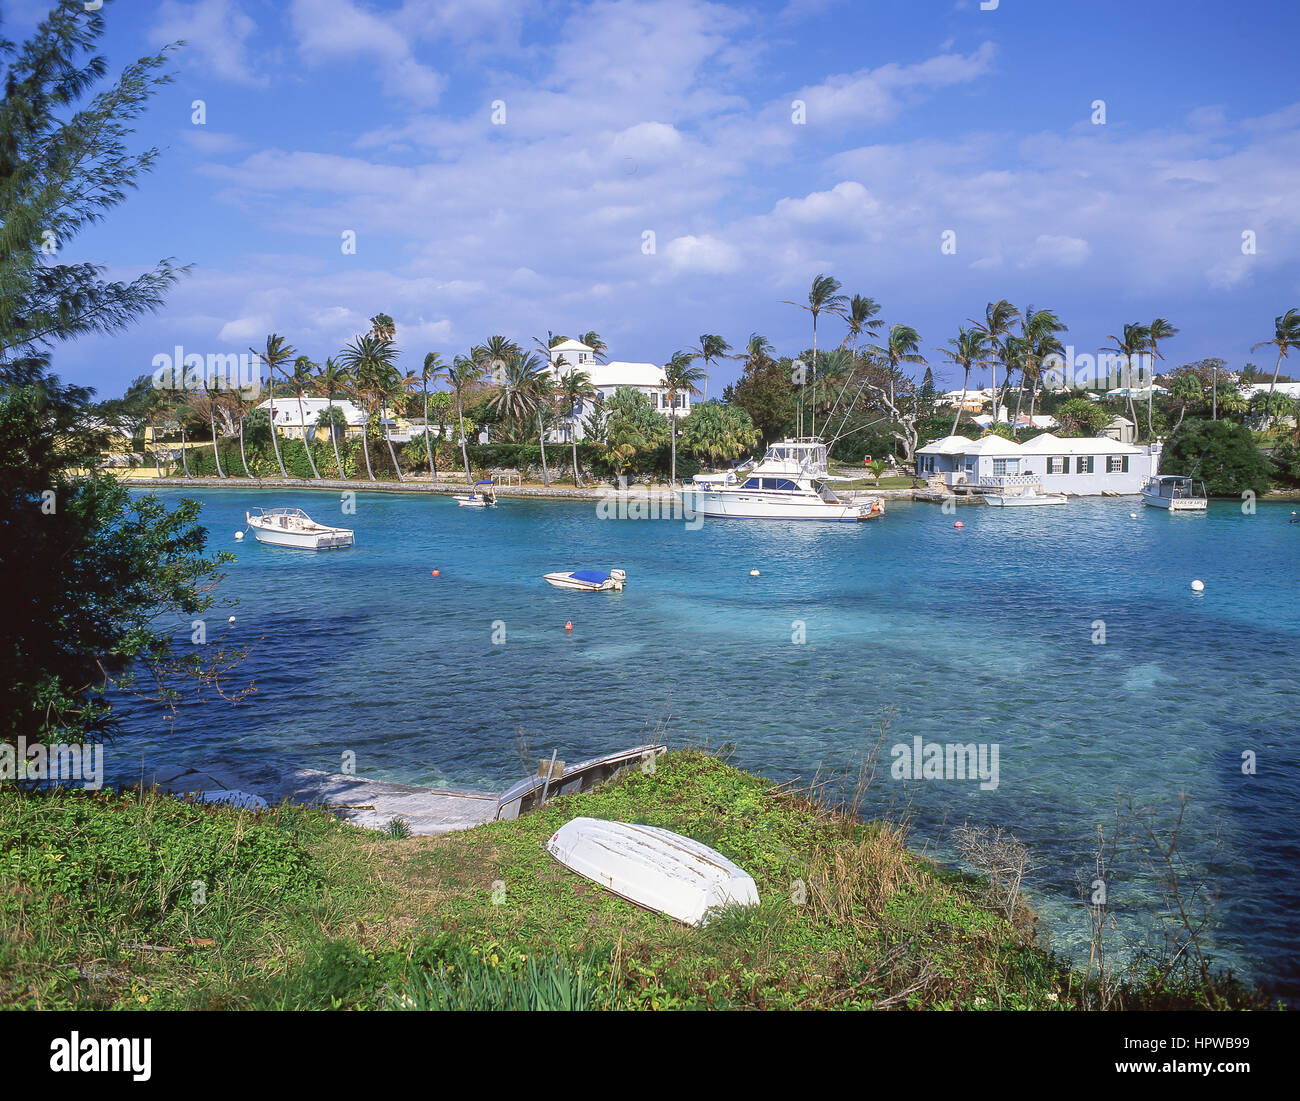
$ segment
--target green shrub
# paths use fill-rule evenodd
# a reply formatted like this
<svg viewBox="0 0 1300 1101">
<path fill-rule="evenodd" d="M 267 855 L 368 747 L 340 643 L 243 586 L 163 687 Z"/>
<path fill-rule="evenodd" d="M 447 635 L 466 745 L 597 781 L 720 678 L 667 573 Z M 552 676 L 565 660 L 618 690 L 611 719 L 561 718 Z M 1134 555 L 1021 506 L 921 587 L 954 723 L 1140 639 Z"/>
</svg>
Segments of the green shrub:
<svg viewBox="0 0 1300 1101">
<path fill-rule="evenodd" d="M 1160 459 L 1160 473 L 1189 475 L 1204 480 L 1209 495 L 1236 497 L 1248 490 L 1262 496 L 1270 488 L 1269 463 L 1244 425 L 1226 420 L 1188 419 L 1169 440 Z"/>
</svg>

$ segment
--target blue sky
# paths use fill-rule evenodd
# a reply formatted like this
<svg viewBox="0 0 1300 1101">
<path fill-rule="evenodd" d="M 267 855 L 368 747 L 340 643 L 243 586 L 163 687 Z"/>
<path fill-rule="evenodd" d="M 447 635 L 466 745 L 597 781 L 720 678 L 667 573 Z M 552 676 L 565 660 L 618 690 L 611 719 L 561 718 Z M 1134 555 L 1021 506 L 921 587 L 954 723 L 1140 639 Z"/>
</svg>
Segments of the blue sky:
<svg viewBox="0 0 1300 1101">
<path fill-rule="evenodd" d="M 1293 0 L 1227 3 L 1204 0 L 1003 0 L 986 12 L 976 0 L 800 0 L 727 4 L 688 0 L 115 0 L 108 2 L 106 53 L 115 66 L 177 38 L 176 77 L 140 123 L 140 140 L 164 148 L 161 165 L 127 204 L 69 246 L 64 258 L 97 260 L 124 277 L 167 255 L 195 266 L 160 313 L 114 339 L 87 339 L 57 350 L 56 370 L 111 396 L 177 344 L 201 354 L 245 351 L 276 330 L 317 361 L 339 350 L 379 310 L 393 314 L 408 365 L 437 350 L 446 359 L 497 331 L 529 344 L 533 336 L 599 330 L 613 358 L 660 361 L 712 331 L 739 347 L 756 330 L 790 353 L 809 344 L 807 313 L 788 306 L 820 271 L 883 303 L 883 318 L 915 325 L 940 378 L 953 378 L 937 349 L 993 298 L 1056 309 L 1079 352 L 1095 352 L 1124 322 L 1167 317 L 1182 331 L 1165 349 L 1172 364 L 1219 354 L 1232 365 L 1273 362 L 1249 346 L 1271 335 L 1272 318 L 1300 300 L 1300 69 L 1294 61 L 1300 10 Z M 2 0 L 6 36 L 18 37 L 44 7 L 30 0 Z M 205 101 L 206 125 L 191 124 L 193 100 Z M 357 233 L 355 256 L 341 251 L 343 231 Z M 1092 122 L 1095 100 L 1105 101 L 1105 124 Z M 504 125 L 493 124 L 493 101 L 505 103 Z M 941 251 L 944 231 L 955 233 L 956 252 Z"/>
</svg>

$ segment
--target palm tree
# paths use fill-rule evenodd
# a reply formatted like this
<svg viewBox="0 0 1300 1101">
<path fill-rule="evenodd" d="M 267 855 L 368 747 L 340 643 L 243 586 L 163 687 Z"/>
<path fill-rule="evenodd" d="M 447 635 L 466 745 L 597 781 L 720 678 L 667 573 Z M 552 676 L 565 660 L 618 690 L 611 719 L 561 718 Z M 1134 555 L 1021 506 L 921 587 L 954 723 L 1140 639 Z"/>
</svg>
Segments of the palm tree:
<svg viewBox="0 0 1300 1101">
<path fill-rule="evenodd" d="M 849 330 L 843 343 L 852 342 L 852 348 L 855 358 L 858 340 L 862 332 L 866 331 L 869 336 L 874 338 L 882 322 L 877 318 L 882 308 L 873 298 L 858 295 L 853 295 L 843 316 Z"/>
<path fill-rule="evenodd" d="M 286 365 L 293 361 L 297 351 L 278 334 L 270 334 L 267 338 L 264 353 L 250 348 L 250 352 L 265 363 L 268 369 L 268 395 L 271 438 L 276 459 L 282 477 L 288 477 L 278 448 L 277 431 L 275 421 L 274 399 L 275 377 L 277 371 L 286 372 Z"/>
<path fill-rule="evenodd" d="M 708 374 L 710 365 L 721 359 L 730 358 L 729 354 L 731 350 L 730 345 L 720 336 L 712 334 L 702 334 L 699 339 L 699 346 L 692 350 L 693 358 L 698 357 L 704 361 L 703 381 L 704 379 L 703 397 L 707 401 L 708 391 Z"/>
<path fill-rule="evenodd" d="M 886 344 L 882 346 L 876 345 L 870 346 L 870 350 L 884 359 L 893 374 L 897 374 L 901 363 L 922 364 L 926 362 L 924 356 L 920 354 L 919 349 L 921 338 L 913 327 L 901 324 L 895 324 L 890 328 Z"/>
<path fill-rule="evenodd" d="M 256 404 L 243 387 L 230 391 L 230 399 L 238 421 L 240 452 L 241 463 L 246 478 L 251 479 L 251 474 L 247 465 L 244 443 L 244 423 L 247 416 Z"/>
<path fill-rule="evenodd" d="M 336 393 L 345 391 L 347 386 L 347 372 L 331 358 L 327 357 L 317 377 L 318 387 L 323 390 L 327 400 L 327 415 L 330 435 L 340 480 L 344 480 L 345 476 L 341 462 L 336 429 L 333 416 L 333 399 Z"/>
<path fill-rule="evenodd" d="M 893 391 L 895 379 L 899 377 L 901 363 L 923 364 L 927 361 L 920 351 L 920 335 L 913 327 L 902 324 L 895 324 L 890 328 L 885 345 L 871 345 L 868 349 L 882 359 L 889 372 L 890 393 L 886 396 L 882 388 L 871 387 L 880 396 L 880 400 L 886 404 L 895 422 L 907 428 L 908 436 L 905 442 L 906 460 L 910 461 L 913 447 L 915 418 L 906 421 L 898 409 Z"/>
<path fill-rule="evenodd" d="M 756 332 L 751 334 L 746 346 L 746 359 L 748 364 L 771 358 L 775 350 L 774 346 L 770 340 Z"/>
<path fill-rule="evenodd" d="M 1148 328 L 1151 353 L 1154 361 L 1164 360 L 1158 349 L 1159 341 L 1171 338 L 1177 334 L 1179 330 L 1171 325 L 1167 319 L 1157 317 Z M 1148 390 L 1148 431 L 1149 437 L 1154 438 L 1153 418 L 1153 407 L 1155 383 L 1155 368 L 1154 363 Z"/>
<path fill-rule="evenodd" d="M 692 364 L 696 355 L 686 351 L 676 351 L 670 358 L 669 362 L 664 366 L 665 396 L 669 406 L 671 453 L 671 469 L 670 484 L 676 486 L 676 441 L 678 429 L 677 420 L 677 396 L 684 393 L 694 396 L 700 393 L 696 385 L 703 378 L 707 384 L 707 374 L 705 370 Z M 710 338 L 702 335 L 701 346 L 707 346 Z"/>
<path fill-rule="evenodd" d="M 390 342 L 394 341 L 396 336 L 395 322 L 392 317 L 384 313 L 379 313 L 370 319 L 371 325 L 371 334 Z"/>
<path fill-rule="evenodd" d="M 430 382 L 435 382 L 445 377 L 439 354 L 435 352 L 426 353 L 421 371 L 418 377 L 423 395 L 424 436 L 426 445 L 426 453 L 432 477 L 436 481 L 436 470 L 430 440 L 429 409 L 429 396 L 428 389 Z"/>
<path fill-rule="evenodd" d="M 320 474 L 315 466 L 310 444 L 309 429 L 306 419 L 302 400 L 315 376 L 316 365 L 305 355 L 299 355 L 294 361 L 292 371 L 287 377 L 297 397 L 304 448 L 314 480 L 320 480 Z M 310 431 L 314 435 L 314 425 Z"/>
<path fill-rule="evenodd" d="M 507 363 L 500 388 L 489 403 L 502 417 L 515 422 L 519 433 L 523 432 L 525 423 L 535 414 L 538 420 L 539 438 L 545 486 L 549 486 L 549 474 L 545 453 L 545 433 L 543 407 L 550 398 L 551 376 L 548 365 L 539 354 L 516 351 Z"/>
<path fill-rule="evenodd" d="M 983 321 L 968 320 L 986 335 L 988 348 L 996 356 L 990 361 L 993 368 L 992 388 L 993 394 L 993 417 L 996 422 L 999 402 L 996 378 L 996 364 L 999 358 L 1006 364 L 1013 359 L 1004 344 L 1011 335 L 1011 325 L 1022 317 L 1014 305 L 1005 299 L 996 302 L 986 304 L 986 311 Z M 1008 364 L 1007 376 L 1009 380 L 1010 368 Z"/>
<path fill-rule="evenodd" d="M 478 385 L 482 378 L 484 368 L 471 357 L 456 356 L 446 374 L 447 380 L 454 390 L 457 416 L 459 425 L 459 438 L 465 469 L 467 483 L 472 483 L 472 478 L 466 448 L 462 396 L 464 392 Z"/>
<path fill-rule="evenodd" d="M 1125 387 L 1130 415 L 1136 431 L 1137 418 L 1132 396 L 1132 380 L 1131 367 L 1133 360 L 1150 349 L 1150 328 L 1140 323 L 1125 323 L 1122 328 L 1123 338 L 1119 338 L 1109 333 L 1107 338 L 1116 344 L 1113 348 L 1106 347 L 1099 350 L 1123 356 L 1130 368 Z"/>
<path fill-rule="evenodd" d="M 503 368 L 513 355 L 521 350 L 517 343 L 501 335 L 493 335 L 484 343 L 475 347 L 471 352 L 471 357 L 488 373 L 495 379 L 497 373 L 496 369 L 499 364 Z"/>
<path fill-rule="evenodd" d="M 580 487 L 578 458 L 576 446 L 577 440 L 577 419 L 585 402 L 595 396 L 597 392 L 587 372 L 572 367 L 559 377 L 558 392 L 564 408 L 569 410 L 574 486 Z"/>
<path fill-rule="evenodd" d="M 210 386 L 210 378 L 205 375 L 203 382 L 204 405 L 208 416 L 214 453 L 214 460 L 219 479 L 225 480 L 226 476 L 221 465 L 219 454 L 218 437 L 216 427 L 216 414 L 217 400 Z"/>
<path fill-rule="evenodd" d="M 363 442 L 369 478 L 374 480 L 368 447 L 369 415 L 378 409 L 385 424 L 385 436 L 398 479 L 404 481 L 387 428 L 387 403 L 402 386 L 394 362 L 398 352 L 390 340 L 373 331 L 357 338 L 340 353 L 340 361 L 353 378 L 353 391 L 366 406 L 366 423 L 363 429 Z"/>
<path fill-rule="evenodd" d="M 607 345 L 596 331 L 592 330 L 583 334 L 578 338 L 580 342 L 588 345 L 593 351 L 594 358 L 603 364 L 606 360 Z"/>
<path fill-rule="evenodd" d="M 967 329 L 959 326 L 957 336 L 949 342 L 949 347 L 936 349 L 949 358 L 952 363 L 963 368 L 964 378 L 962 396 L 959 402 L 950 435 L 956 435 L 959 420 L 962 413 L 972 369 L 982 366 L 990 349 L 990 338 L 981 328 Z"/>
<path fill-rule="evenodd" d="M 187 440 L 185 420 L 190 411 L 193 395 L 187 390 L 173 391 L 168 405 L 174 405 L 174 414 L 180 428 L 182 465 L 186 479 L 192 478 L 188 465 L 186 444 Z"/>
<path fill-rule="evenodd" d="M 814 404 L 812 433 L 815 437 L 815 416 L 817 353 L 817 318 L 822 311 L 838 314 L 842 313 L 848 301 L 846 297 L 837 293 L 843 284 L 829 275 L 819 274 L 813 280 L 809 291 L 807 305 L 787 300 L 786 304 L 792 304 L 809 311 L 812 315 L 813 323 L 813 334 L 812 395 Z M 800 416 L 802 419 L 802 402 L 800 408 Z"/>
<path fill-rule="evenodd" d="M 1278 356 L 1268 393 L 1268 403 L 1266 407 L 1264 428 L 1267 429 L 1271 423 L 1272 400 L 1282 361 L 1292 349 L 1300 348 L 1300 309 L 1293 307 L 1284 314 L 1275 318 L 1275 331 L 1274 338 L 1252 346 L 1252 351 L 1265 346 L 1273 346 L 1278 348 Z"/>
<path fill-rule="evenodd" d="M 1022 335 L 1021 386 L 1017 404 L 1016 414 L 1013 420 L 1013 437 L 1017 431 L 1024 381 L 1029 380 L 1031 387 L 1030 415 L 1032 419 L 1042 364 L 1050 355 L 1064 355 L 1064 349 L 1056 334 L 1069 331 L 1053 311 L 1047 309 L 1035 310 L 1031 305 L 1025 312 L 1022 322 Z"/>
</svg>

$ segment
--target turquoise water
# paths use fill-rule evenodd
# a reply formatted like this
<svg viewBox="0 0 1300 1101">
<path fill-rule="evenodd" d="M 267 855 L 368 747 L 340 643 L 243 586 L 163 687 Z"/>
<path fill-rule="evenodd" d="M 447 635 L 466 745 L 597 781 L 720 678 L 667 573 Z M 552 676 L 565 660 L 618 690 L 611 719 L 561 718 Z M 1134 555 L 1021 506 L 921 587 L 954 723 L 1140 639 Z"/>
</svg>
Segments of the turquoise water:
<svg viewBox="0 0 1300 1101">
<path fill-rule="evenodd" d="M 1121 498 L 1026 510 L 962 508 L 954 518 L 932 505 L 895 503 L 882 523 L 847 525 L 715 521 L 691 531 L 678 521 L 597 520 L 593 504 L 509 500 L 493 511 L 459 509 L 447 498 L 360 494 L 355 516 L 341 517 L 337 493 L 197 490 L 214 547 L 238 552 L 221 592 L 239 600 L 234 627 L 214 615 L 209 636 L 254 645 L 244 671 L 258 687 L 249 703 L 184 705 L 173 726 L 135 706 L 113 757 L 126 773 L 142 759 L 195 760 L 246 752 L 336 772 L 350 750 L 361 774 L 419 784 L 502 789 L 520 775 L 519 731 L 536 757 L 555 749 L 569 762 L 640 741 L 666 718 L 669 742 L 733 743 L 733 763 L 778 780 L 846 767 L 877 741 L 881 718 L 896 708 L 867 810 L 909 808 L 915 844 L 948 856 L 947 831 L 963 823 L 1006 826 L 1036 857 L 1029 885 L 1056 948 L 1086 952 L 1087 920 L 1075 881 L 1094 861 L 1096 824 L 1114 825 L 1117 793 L 1159 806 L 1161 824 L 1172 824 L 1180 792 L 1189 800 L 1181 841 L 1190 882 L 1204 879 L 1219 892 L 1211 940 L 1217 958 L 1293 996 L 1300 988 L 1300 877 L 1297 647 L 1300 642 L 1300 525 L 1288 525 L 1289 507 L 1262 504 L 1254 517 L 1217 502 L 1206 516 L 1172 516 Z M 247 506 L 300 505 L 319 521 L 354 526 L 358 545 L 347 551 L 304 553 L 233 541 Z M 998 788 L 960 779 L 904 782 L 889 776 L 890 746 L 923 740 L 997 743 Z M 1130 940 L 1151 927 L 1156 887 L 1133 843 L 1120 846 L 1109 895 Z M 624 567 L 629 584 L 622 594 L 565 594 L 539 580 L 553 569 Z M 1257 775 L 1242 774 L 1244 751 L 1257 755 Z"/>
</svg>

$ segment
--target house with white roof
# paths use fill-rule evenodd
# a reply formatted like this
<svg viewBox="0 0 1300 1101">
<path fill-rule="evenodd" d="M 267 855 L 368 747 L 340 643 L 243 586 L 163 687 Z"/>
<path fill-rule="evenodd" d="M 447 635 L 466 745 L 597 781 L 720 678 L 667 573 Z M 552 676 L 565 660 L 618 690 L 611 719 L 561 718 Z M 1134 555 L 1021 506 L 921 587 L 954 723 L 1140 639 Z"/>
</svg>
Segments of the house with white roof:
<svg viewBox="0 0 1300 1101">
<path fill-rule="evenodd" d="M 549 354 L 551 368 L 557 378 L 571 369 L 585 371 L 601 402 L 612 398 L 617 390 L 628 387 L 645 394 L 653 407 L 663 415 L 684 418 L 690 413 L 690 394 L 679 391 L 671 408 L 662 366 L 646 362 L 616 361 L 598 362 L 593 348 L 577 340 L 568 339 L 551 348 Z M 595 401 L 588 399 L 575 409 L 572 425 L 579 441 L 584 438 L 583 418 L 591 413 Z M 551 434 L 557 442 L 570 442 L 570 425 L 566 424 Z"/>
<path fill-rule="evenodd" d="M 301 400 L 301 414 L 298 397 L 275 397 L 273 423 L 283 438 L 302 439 L 304 430 L 303 422 L 315 429 L 320 414 L 326 411 L 331 403 L 327 398 L 304 396 Z M 346 425 L 345 438 L 359 437 L 366 419 L 365 412 L 349 401 L 334 399 L 332 403 L 334 408 L 342 413 Z M 316 439 L 329 440 L 327 429 L 319 428 L 316 432 Z M 270 412 L 272 403 L 269 399 L 256 407 Z"/>
<path fill-rule="evenodd" d="M 1041 484 L 1045 492 L 1072 495 L 1118 495 L 1139 493 L 1143 482 L 1157 471 L 1160 449 L 1140 447 L 1105 437 L 1059 438 L 1047 432 L 1022 444 L 995 435 L 975 440 L 952 436 L 931 443 L 917 451 L 918 476 L 939 481 L 949 488 L 975 492 L 981 489 L 1033 483 Z"/>
</svg>

